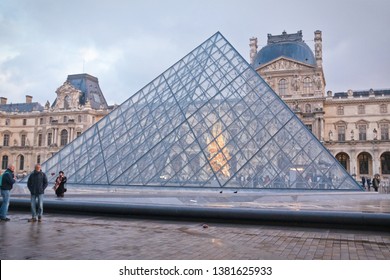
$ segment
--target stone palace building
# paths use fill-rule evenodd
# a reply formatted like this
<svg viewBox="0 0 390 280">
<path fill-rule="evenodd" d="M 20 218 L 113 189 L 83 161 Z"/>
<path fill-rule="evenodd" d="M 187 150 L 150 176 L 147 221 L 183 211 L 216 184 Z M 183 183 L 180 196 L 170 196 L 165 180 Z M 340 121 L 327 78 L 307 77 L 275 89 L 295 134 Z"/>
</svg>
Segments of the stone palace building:
<svg viewBox="0 0 390 280">
<path fill-rule="evenodd" d="M 314 34 L 314 51 L 304 42 L 302 31 L 291 34 L 284 32 L 280 35 L 274 35 L 268 34 L 267 44 L 258 51 L 258 38 L 250 38 L 250 63 L 263 78 L 273 89 L 289 106 L 309 129 L 329 150 L 340 162 L 350 174 L 358 180 L 363 176 L 371 178 L 378 173 L 384 182 L 388 182 L 390 175 L 390 143 L 389 136 L 390 116 L 389 112 L 390 96 L 390 89 L 349 90 L 345 92 L 334 93 L 330 90 L 326 91 L 326 81 L 323 66 L 322 39 L 322 32 L 317 30 Z"/>
<path fill-rule="evenodd" d="M 32 102 L 33 96 L 26 95 L 26 103 L 9 103 L 7 98 L 1 96 L 0 109 L 0 148 L 1 170 L 4 171 L 10 163 L 14 163 L 16 168 L 16 175 L 22 176 L 32 171 L 36 163 L 42 163 L 70 142 L 80 135 L 93 124 L 97 122 L 111 111 L 112 107 L 108 106 L 100 87 L 97 78 L 87 74 L 79 74 L 75 75 L 69 75 L 66 81 L 56 91 L 57 96 L 51 105 L 48 100 L 44 106 L 37 102 Z"/>
<path fill-rule="evenodd" d="M 372 178 L 375 174 L 379 174 L 384 182 L 388 182 L 390 175 L 390 143 L 389 136 L 390 116 L 389 111 L 390 89 L 349 90 L 345 92 L 333 92 L 326 89 L 326 81 L 323 66 L 322 31 L 314 31 L 314 51 L 304 42 L 302 31 L 291 34 L 283 33 L 279 35 L 268 34 L 267 44 L 259 50 L 257 38 L 250 38 L 250 63 L 254 68 L 301 120 L 307 127 L 358 181 L 363 176 Z M 114 106 L 108 106 L 99 85 L 97 78 L 87 74 L 77 75 L 69 75 L 65 83 L 56 90 L 57 97 L 51 105 L 48 101 L 44 106 L 36 102 L 32 102 L 32 96 L 26 96 L 26 102 L 18 104 L 9 103 L 6 97 L 1 97 L 0 112 L 0 148 L 1 170 L 5 169 L 9 163 L 15 163 L 17 175 L 22 175 L 32 171 L 35 163 L 42 163 L 111 111 Z"/>
</svg>

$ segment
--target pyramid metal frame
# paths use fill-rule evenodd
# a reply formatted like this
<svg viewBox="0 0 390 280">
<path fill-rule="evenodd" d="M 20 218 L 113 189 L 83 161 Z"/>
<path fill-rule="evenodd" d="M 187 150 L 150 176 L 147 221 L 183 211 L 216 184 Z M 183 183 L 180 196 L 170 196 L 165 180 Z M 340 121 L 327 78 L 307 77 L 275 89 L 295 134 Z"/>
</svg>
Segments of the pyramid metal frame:
<svg viewBox="0 0 390 280">
<path fill-rule="evenodd" d="M 103 185 L 181 187 L 236 188 L 313 189 L 328 189 L 361 190 L 359 186 L 340 164 L 268 85 L 219 32 L 207 40 L 131 97 L 44 163 L 42 167 L 52 183 L 60 169 L 67 175 L 69 183 L 99 186 Z"/>
</svg>

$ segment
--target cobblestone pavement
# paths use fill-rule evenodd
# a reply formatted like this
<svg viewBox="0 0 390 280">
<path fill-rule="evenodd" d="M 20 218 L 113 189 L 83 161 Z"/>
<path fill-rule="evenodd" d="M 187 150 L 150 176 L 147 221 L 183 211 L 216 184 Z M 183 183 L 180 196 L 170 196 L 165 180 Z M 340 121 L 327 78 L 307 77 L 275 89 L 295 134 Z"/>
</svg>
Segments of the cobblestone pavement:
<svg viewBox="0 0 390 280">
<path fill-rule="evenodd" d="M 0 222 L 0 256 L 1 260 L 28 259 L 55 260 L 82 259 L 93 260 L 97 259 L 118 260 L 122 259 L 135 260 L 169 259 L 174 260 L 185 259 L 189 260 L 206 259 L 236 260 L 275 259 L 289 260 L 293 259 L 374 260 L 390 260 L 390 233 L 333 229 L 299 228 L 272 226 L 209 223 L 207 227 L 198 222 L 136 219 L 90 216 L 46 214 L 42 223 L 28 223 L 29 213 L 19 212 L 10 212 L 11 222 Z"/>
</svg>

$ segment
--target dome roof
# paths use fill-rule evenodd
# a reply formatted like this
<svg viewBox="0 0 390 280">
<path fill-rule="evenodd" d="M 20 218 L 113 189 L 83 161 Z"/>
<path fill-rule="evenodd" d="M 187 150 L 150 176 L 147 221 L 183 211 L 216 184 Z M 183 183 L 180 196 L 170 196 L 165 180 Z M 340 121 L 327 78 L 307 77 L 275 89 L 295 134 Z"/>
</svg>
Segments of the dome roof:
<svg viewBox="0 0 390 280">
<path fill-rule="evenodd" d="M 300 32 L 293 34 L 286 34 L 285 32 L 281 35 L 273 36 L 269 34 L 268 37 L 268 44 L 259 51 L 256 56 L 253 64 L 254 68 L 258 68 L 260 66 L 280 57 L 284 57 L 307 64 L 312 65 L 316 65 L 316 61 L 313 53 L 309 46 L 302 40 L 302 33 Z"/>
</svg>

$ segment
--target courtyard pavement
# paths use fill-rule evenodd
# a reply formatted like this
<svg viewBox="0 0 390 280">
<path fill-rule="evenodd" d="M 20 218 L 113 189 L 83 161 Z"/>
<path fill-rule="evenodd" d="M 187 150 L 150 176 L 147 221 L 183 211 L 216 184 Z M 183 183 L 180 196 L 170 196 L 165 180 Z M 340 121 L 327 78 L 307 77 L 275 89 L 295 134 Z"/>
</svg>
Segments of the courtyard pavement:
<svg viewBox="0 0 390 280">
<path fill-rule="evenodd" d="M 284 192 L 222 191 L 195 191 L 146 189 L 94 191 L 69 187 L 65 197 L 60 199 L 56 198 L 52 190 L 48 190 L 45 195 L 45 210 L 43 222 L 29 223 L 29 197 L 22 187 L 16 189 L 12 195 L 10 214 L 11 222 L 0 222 L 0 259 L 5 260 L 24 260 L 29 259 L 52 260 L 92 260 L 99 259 L 118 260 L 189 259 L 254 260 L 258 259 L 271 260 L 329 259 L 336 260 L 390 260 L 390 222 L 390 195 L 371 192 L 338 192 L 334 193 L 316 192 Z M 300 216 L 303 220 L 308 213 L 318 213 L 315 219 L 330 215 L 337 215 L 338 226 L 332 226 L 331 222 L 299 224 Z M 272 213 L 271 217 L 279 217 L 279 223 L 259 222 L 251 220 L 240 220 L 240 211 L 249 211 L 247 215 Z M 347 226 L 348 220 L 358 216 L 361 227 Z M 370 227 L 366 220 L 374 220 L 379 217 L 378 223 L 385 227 Z M 213 216 L 202 215 L 199 209 L 207 209 L 207 213 L 218 211 L 218 219 Z M 165 209 L 173 209 L 169 216 L 155 215 Z M 154 213 L 134 214 L 134 209 L 147 212 L 154 208 Z M 189 216 L 183 216 L 180 212 L 195 211 Z M 288 223 L 291 218 L 295 219 L 294 223 Z M 200 218 L 193 217 L 200 213 Z M 128 209 L 124 213 L 121 209 Z"/>
</svg>

